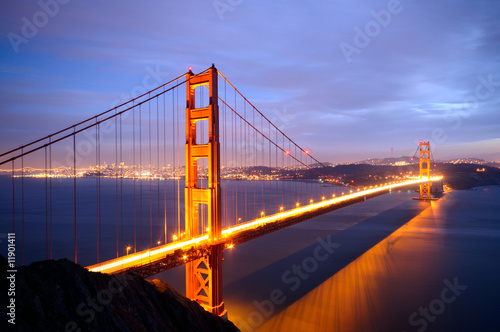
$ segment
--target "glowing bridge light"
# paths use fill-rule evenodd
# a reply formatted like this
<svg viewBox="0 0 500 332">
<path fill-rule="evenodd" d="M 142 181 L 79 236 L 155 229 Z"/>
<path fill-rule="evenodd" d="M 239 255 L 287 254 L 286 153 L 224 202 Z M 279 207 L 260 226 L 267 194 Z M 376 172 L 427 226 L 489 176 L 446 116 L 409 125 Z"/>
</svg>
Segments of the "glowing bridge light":
<svg viewBox="0 0 500 332">
<path fill-rule="evenodd" d="M 285 154 L 289 155 L 291 153 L 289 151 L 285 151 Z"/>
<path fill-rule="evenodd" d="M 175 242 L 178 238 L 177 235 L 173 235 L 173 239 Z"/>
</svg>

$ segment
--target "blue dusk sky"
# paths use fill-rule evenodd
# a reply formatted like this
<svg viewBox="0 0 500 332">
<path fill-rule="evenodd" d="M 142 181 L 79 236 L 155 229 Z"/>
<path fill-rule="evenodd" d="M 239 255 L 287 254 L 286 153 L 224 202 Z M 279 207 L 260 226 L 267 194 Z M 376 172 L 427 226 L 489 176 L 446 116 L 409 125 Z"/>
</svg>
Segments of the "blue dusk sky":
<svg viewBox="0 0 500 332">
<path fill-rule="evenodd" d="M 413 154 L 420 140 L 430 140 L 436 159 L 443 160 L 460 157 L 474 157 L 500 161 L 500 1 L 471 0 L 337 0 L 333 1 L 289 0 L 264 1 L 258 0 L 113 1 L 42 0 L 38 1 L 2 1 L 0 15 L 0 27 L 2 34 L 0 69 L 0 152 L 4 151 L 45 135 L 108 109 L 127 96 L 135 96 L 142 86 L 153 86 L 182 74 L 192 65 L 194 73 L 203 70 L 213 64 L 268 117 L 276 120 L 284 132 L 322 161 L 337 162 L 357 161 L 371 157 L 389 157 L 392 145 L 396 156 Z"/>
</svg>

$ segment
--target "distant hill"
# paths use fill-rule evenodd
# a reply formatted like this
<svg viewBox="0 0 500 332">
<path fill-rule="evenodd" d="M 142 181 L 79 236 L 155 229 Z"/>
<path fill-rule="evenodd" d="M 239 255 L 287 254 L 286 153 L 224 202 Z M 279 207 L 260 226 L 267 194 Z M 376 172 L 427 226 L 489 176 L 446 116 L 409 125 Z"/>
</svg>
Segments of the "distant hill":
<svg viewBox="0 0 500 332">
<path fill-rule="evenodd" d="M 402 157 L 384 158 L 376 158 L 372 159 L 372 158 L 358 162 L 354 163 L 356 164 L 360 164 L 379 165 L 399 165 L 410 164 L 418 162 L 418 159 L 415 159 L 409 156 L 400 156 Z"/>
<path fill-rule="evenodd" d="M 500 169 L 495 167 L 473 164 L 461 164 L 438 163 L 431 165 L 431 174 L 444 175 L 444 183 L 453 189 L 468 189 L 479 186 L 500 185 Z M 380 166 L 364 164 L 351 164 L 347 165 L 339 165 L 332 168 L 333 171 L 340 174 L 348 181 L 355 184 L 363 186 L 378 183 L 385 181 L 389 182 L 408 175 L 415 176 L 419 174 L 419 168 L 418 164 L 400 166 L 380 165 Z"/>
<path fill-rule="evenodd" d="M 457 164 L 441 163 L 437 165 L 436 169 L 444 175 L 445 184 L 454 189 L 469 189 L 473 187 L 493 185 L 500 185 L 500 169 L 498 168 L 484 165 L 470 164 Z"/>
<path fill-rule="evenodd" d="M 385 158 L 371 158 L 361 161 L 353 163 L 354 164 L 384 165 L 395 165 L 414 164 L 418 163 L 418 157 L 402 156 L 401 157 Z M 464 164 L 469 164 L 482 165 L 500 168 L 500 162 L 484 161 L 486 160 L 475 158 L 461 158 L 457 159 L 442 161 L 435 160 L 436 163 Z"/>
</svg>

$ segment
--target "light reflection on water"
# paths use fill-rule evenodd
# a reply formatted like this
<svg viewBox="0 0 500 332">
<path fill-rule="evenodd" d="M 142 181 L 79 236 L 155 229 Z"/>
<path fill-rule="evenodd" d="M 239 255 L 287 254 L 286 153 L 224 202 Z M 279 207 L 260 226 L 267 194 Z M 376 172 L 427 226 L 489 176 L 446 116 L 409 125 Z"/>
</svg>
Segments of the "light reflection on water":
<svg viewBox="0 0 500 332">
<path fill-rule="evenodd" d="M 430 207 L 369 250 L 319 286 L 263 325 L 258 331 L 371 331 L 375 330 L 392 331 L 397 323 L 390 316 L 402 311 L 402 307 L 407 306 L 402 299 L 407 297 L 416 298 L 416 290 L 404 285 L 396 286 L 399 291 L 395 292 L 395 286 L 401 278 L 418 279 L 423 272 L 439 270 L 440 250 L 442 243 L 442 237 L 436 216 L 439 213 L 434 204 Z M 410 304 L 409 309 L 413 308 Z"/>
<path fill-rule="evenodd" d="M 487 188 L 480 188 L 476 191 L 458 191 L 449 193 L 438 201 L 430 203 L 429 207 L 332 276 L 260 326 L 256 331 L 493 331 L 498 330 L 497 317 L 500 307 L 497 300 L 500 295 L 498 284 L 500 243 L 500 186 Z M 442 295 L 450 283 L 462 285 L 463 289 L 450 303 L 444 303 Z M 428 310 L 430 318 L 425 318 L 421 310 Z"/>
</svg>

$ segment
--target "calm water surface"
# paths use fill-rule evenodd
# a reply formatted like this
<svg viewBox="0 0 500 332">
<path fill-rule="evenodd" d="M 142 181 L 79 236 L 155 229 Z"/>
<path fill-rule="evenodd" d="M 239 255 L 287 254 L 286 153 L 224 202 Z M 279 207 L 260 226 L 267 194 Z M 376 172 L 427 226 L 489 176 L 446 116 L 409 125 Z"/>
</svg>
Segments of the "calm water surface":
<svg viewBox="0 0 500 332">
<path fill-rule="evenodd" d="M 224 300 L 230 318 L 243 331 L 498 331 L 500 256 L 500 187 L 480 187 L 474 190 L 448 192 L 440 200 L 429 203 L 412 200 L 416 193 L 407 191 L 395 192 L 344 208 L 254 240 L 225 251 L 223 268 Z M 183 213 L 183 204 L 177 205 L 178 198 L 183 199 L 183 184 L 177 189 L 175 181 L 167 181 L 166 191 L 161 183 L 136 182 L 123 180 L 124 195 L 116 193 L 121 189 L 113 178 L 101 182 L 101 204 L 111 206 L 102 212 L 102 258 L 112 258 L 134 241 L 133 230 L 135 221 L 137 248 L 146 247 L 150 241 L 164 241 L 163 203 L 167 206 L 168 236 L 176 232 L 177 216 Z M 309 184 L 285 183 L 275 187 L 266 187 L 257 181 L 246 188 L 238 181 L 225 183 L 228 197 L 240 197 L 232 202 L 226 199 L 226 219 L 233 220 L 247 212 L 249 216 L 287 199 L 292 202 L 327 189 Z M 25 204 L 26 261 L 44 260 L 47 254 L 46 230 L 46 188 L 44 180 L 26 179 L 24 184 L 30 188 Z M 73 221 L 73 199 L 70 181 L 53 181 L 53 194 L 57 199 L 53 207 L 53 258 L 73 257 Z M 78 202 L 78 238 L 79 262 L 84 265 L 96 263 L 96 216 L 95 179 L 79 179 L 77 195 L 88 198 Z M 1 245 L 12 226 L 11 179 L 0 176 Z M 156 275 L 184 293 L 184 266 Z M 18 195 L 16 199 L 16 230 L 19 235 L 21 202 Z M 243 205 L 245 191 L 248 197 L 264 193 L 264 197 Z M 151 221 L 154 226 L 151 240 L 149 227 Z M 142 189 L 144 202 L 140 202 L 139 193 Z M 6 248 L 2 245 L 2 255 Z"/>
<path fill-rule="evenodd" d="M 225 254 L 224 273 L 225 280 L 224 295 L 230 318 L 244 331 L 498 331 L 500 260 L 500 187 L 484 187 L 474 190 L 449 192 L 438 201 L 427 203 L 411 200 L 415 193 L 404 192 L 387 195 L 331 213 L 242 245 Z"/>
</svg>

